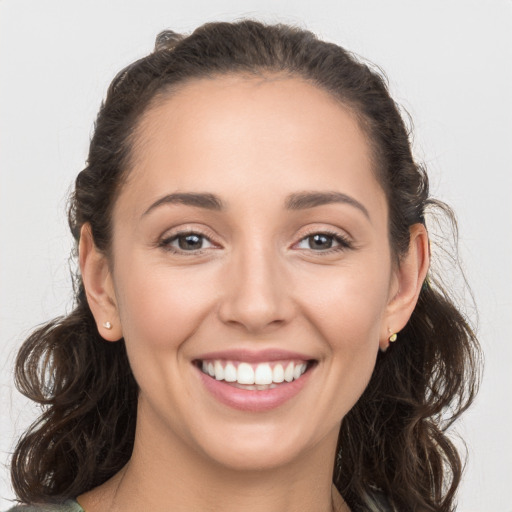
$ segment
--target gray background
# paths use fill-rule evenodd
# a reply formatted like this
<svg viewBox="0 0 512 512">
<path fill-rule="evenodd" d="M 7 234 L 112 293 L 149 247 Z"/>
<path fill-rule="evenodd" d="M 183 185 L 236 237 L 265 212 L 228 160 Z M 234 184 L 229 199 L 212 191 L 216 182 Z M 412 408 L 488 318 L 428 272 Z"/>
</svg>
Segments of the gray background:
<svg viewBox="0 0 512 512">
<path fill-rule="evenodd" d="M 93 120 L 111 77 L 123 66 L 151 50 L 155 34 L 165 28 L 187 32 L 206 21 L 231 20 L 248 15 L 272 22 L 282 21 L 299 24 L 358 53 L 382 67 L 388 75 L 393 96 L 415 119 L 415 155 L 429 167 L 434 195 L 452 204 L 459 218 L 461 258 L 480 312 L 479 331 L 486 358 L 486 373 L 477 402 L 456 429 L 468 444 L 469 460 L 460 495 L 460 512 L 512 512 L 512 419 L 510 393 L 512 389 L 511 275 L 512 265 L 512 177 L 512 3 L 508 0 L 359 0 L 227 1 L 99 0 L 0 0 L 0 341 L 2 348 L 0 363 L 0 509 L 6 509 L 12 496 L 8 474 L 9 454 L 19 433 L 35 418 L 35 409 L 16 393 L 12 384 L 12 364 L 16 349 L 34 325 L 70 310 L 71 297 L 68 264 L 70 241 L 64 213 L 68 191 L 76 173 L 83 167 Z M 457 280 L 450 284 L 464 295 Z M 468 315 L 475 318 L 470 304 Z"/>
</svg>

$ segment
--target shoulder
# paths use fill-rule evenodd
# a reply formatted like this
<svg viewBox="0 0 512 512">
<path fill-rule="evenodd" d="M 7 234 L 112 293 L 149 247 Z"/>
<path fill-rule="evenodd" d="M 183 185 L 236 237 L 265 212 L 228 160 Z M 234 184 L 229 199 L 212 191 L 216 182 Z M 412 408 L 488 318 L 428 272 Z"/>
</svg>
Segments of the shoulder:
<svg viewBox="0 0 512 512">
<path fill-rule="evenodd" d="M 64 502 L 59 504 L 51 504 L 29 505 L 19 505 L 12 508 L 6 512 L 84 512 L 81 506 L 74 500 L 68 500 Z"/>
</svg>

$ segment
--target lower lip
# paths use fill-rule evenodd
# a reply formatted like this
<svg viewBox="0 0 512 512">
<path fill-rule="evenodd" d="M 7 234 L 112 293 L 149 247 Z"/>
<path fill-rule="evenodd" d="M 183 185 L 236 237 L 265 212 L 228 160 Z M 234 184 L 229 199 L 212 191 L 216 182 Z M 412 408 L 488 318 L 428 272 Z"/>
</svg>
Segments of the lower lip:
<svg viewBox="0 0 512 512">
<path fill-rule="evenodd" d="M 219 381 L 205 374 L 198 368 L 197 370 L 203 383 L 209 392 L 220 402 L 232 408 L 244 411 L 258 412 L 271 410 L 280 406 L 290 400 L 300 392 L 308 381 L 313 368 L 309 368 L 300 378 L 289 383 L 283 383 L 272 389 L 264 390 L 248 390 L 240 389 L 230 385 L 224 381 Z"/>
</svg>

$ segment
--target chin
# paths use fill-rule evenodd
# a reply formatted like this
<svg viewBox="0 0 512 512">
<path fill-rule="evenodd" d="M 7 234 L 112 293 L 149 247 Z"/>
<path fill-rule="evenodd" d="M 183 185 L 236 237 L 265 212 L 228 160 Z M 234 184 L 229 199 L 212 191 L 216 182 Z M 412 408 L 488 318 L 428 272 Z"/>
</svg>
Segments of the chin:
<svg viewBox="0 0 512 512">
<path fill-rule="evenodd" d="M 216 450 L 209 454 L 214 461 L 228 470 L 250 472 L 268 471 L 287 466 L 293 464 L 293 462 L 301 458 L 301 453 L 296 450 L 283 450 L 279 447 L 274 446 L 257 449 L 253 447 L 241 446 L 237 445 L 218 454 Z"/>
<path fill-rule="evenodd" d="M 256 471 L 271 470 L 291 465 L 295 462 L 307 457 L 311 450 L 322 443 L 322 439 L 315 439 L 307 432 L 301 432 L 288 428 L 267 428 L 246 425 L 245 428 L 228 429 L 222 437 L 213 436 L 202 440 L 202 449 L 206 456 L 225 468 L 238 471 Z M 335 434 L 337 440 L 337 428 Z"/>
</svg>

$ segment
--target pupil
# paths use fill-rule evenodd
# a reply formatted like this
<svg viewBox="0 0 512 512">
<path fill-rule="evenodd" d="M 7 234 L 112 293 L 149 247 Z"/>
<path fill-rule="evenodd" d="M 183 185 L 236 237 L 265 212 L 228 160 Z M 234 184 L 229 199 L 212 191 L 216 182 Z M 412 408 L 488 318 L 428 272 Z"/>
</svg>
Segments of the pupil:
<svg viewBox="0 0 512 512">
<path fill-rule="evenodd" d="M 310 247 L 314 249 L 327 249 L 332 247 L 332 239 L 330 236 L 321 234 L 317 234 L 310 237 Z"/>
<path fill-rule="evenodd" d="M 185 249 L 183 250 L 192 249 L 197 249 L 201 247 L 202 243 L 201 237 L 197 235 L 192 234 L 188 235 L 179 237 L 179 245 L 180 249 Z"/>
</svg>

